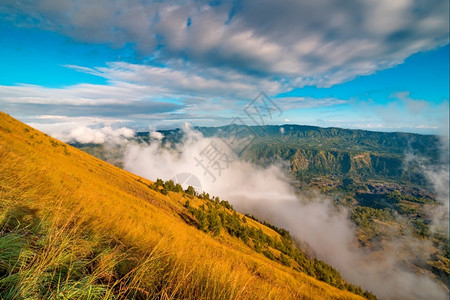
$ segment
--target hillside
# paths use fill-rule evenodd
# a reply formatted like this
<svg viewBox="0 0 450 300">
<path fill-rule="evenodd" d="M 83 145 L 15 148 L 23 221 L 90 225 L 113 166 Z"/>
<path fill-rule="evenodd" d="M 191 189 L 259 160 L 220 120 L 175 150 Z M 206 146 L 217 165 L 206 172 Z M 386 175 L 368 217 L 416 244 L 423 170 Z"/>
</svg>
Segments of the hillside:
<svg viewBox="0 0 450 300">
<path fill-rule="evenodd" d="M 241 154 L 239 158 L 260 166 L 266 167 L 274 163 L 283 167 L 292 177 L 292 184 L 302 193 L 308 191 L 313 194 L 318 191 L 326 195 L 338 206 L 345 206 L 351 212 L 351 219 L 356 226 L 359 247 L 371 251 L 377 251 L 409 235 L 420 244 L 430 244 L 428 250 L 399 256 L 399 265 L 413 274 L 425 274 L 444 285 L 448 286 L 449 267 L 448 226 L 435 227 L 436 217 L 441 219 L 443 225 L 448 218 L 448 212 L 442 204 L 445 197 L 445 190 L 437 191 L 430 180 L 430 171 L 437 178 L 445 178 L 442 166 L 448 166 L 448 154 L 442 153 L 441 143 L 438 136 L 390 132 L 392 133 L 295 125 L 250 127 L 257 135 Z M 122 166 L 128 144 L 132 144 L 137 141 L 145 145 L 159 142 L 152 140 L 148 133 L 141 132 L 128 142 L 119 145 L 87 144 L 73 144 L 81 149 L 118 166 Z M 186 141 L 184 131 L 180 129 L 160 131 L 164 136 L 161 147 L 175 149 Z M 205 136 L 221 136 L 226 127 L 196 127 Z M 249 131 L 243 130 L 240 136 L 244 138 Z"/>
<path fill-rule="evenodd" d="M 181 190 L 170 182 L 151 182 L 113 166 L 31 128 L 0 112 L 0 297 L 6 299 L 36 298 L 91 299 L 129 298 L 144 299 L 150 298 L 167 299 L 173 298 L 194 299 L 300 299 L 356 299 L 360 297 L 346 290 L 362 293 L 361 289 L 344 282 L 336 271 L 322 262 L 309 259 L 305 254 L 294 247 L 288 233 L 276 228 L 269 228 L 234 211 L 227 203 L 216 198 Z"/>
</svg>

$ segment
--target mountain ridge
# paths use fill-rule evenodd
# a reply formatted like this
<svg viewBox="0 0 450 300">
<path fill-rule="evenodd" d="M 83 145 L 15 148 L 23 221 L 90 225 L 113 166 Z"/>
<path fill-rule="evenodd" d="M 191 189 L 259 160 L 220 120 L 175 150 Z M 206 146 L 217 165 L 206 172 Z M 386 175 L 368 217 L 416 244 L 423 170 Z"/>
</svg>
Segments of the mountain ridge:
<svg viewBox="0 0 450 300">
<path fill-rule="evenodd" d="M 267 166 L 279 160 L 290 162 L 289 170 L 299 179 L 303 180 L 326 174 L 336 174 L 340 176 L 356 176 L 360 178 L 385 177 L 413 184 L 424 185 L 426 181 L 421 172 L 419 164 L 413 160 L 405 165 L 406 157 L 411 156 L 420 157 L 425 163 L 432 164 L 441 163 L 440 151 L 441 143 L 441 136 L 398 132 L 381 132 L 356 129 L 345 129 L 333 127 L 326 128 L 304 125 L 276 125 L 254 126 L 234 125 L 230 127 L 225 126 L 217 127 L 192 127 L 207 137 L 225 137 L 230 133 L 239 138 L 251 137 L 251 141 L 246 148 L 238 153 L 241 158 L 260 165 Z M 163 144 L 183 142 L 184 130 L 178 128 L 173 130 L 157 130 L 164 135 Z M 150 142 L 149 132 L 139 132 L 135 135 L 137 140 Z M 88 147 L 84 148 L 89 151 Z"/>
</svg>

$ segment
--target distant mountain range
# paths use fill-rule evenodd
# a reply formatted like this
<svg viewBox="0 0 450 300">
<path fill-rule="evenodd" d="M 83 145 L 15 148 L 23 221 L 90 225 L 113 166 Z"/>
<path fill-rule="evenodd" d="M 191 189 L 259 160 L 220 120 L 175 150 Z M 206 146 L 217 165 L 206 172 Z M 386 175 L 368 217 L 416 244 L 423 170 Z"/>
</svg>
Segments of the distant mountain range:
<svg viewBox="0 0 450 300">
<path fill-rule="evenodd" d="M 398 182 L 407 182 L 422 185 L 426 183 L 419 164 L 432 164 L 441 163 L 440 149 L 441 141 L 440 136 L 395 132 L 381 132 L 335 128 L 324 128 L 311 126 L 289 125 L 245 126 L 241 125 L 216 127 L 193 127 L 207 137 L 226 137 L 230 134 L 243 139 L 252 139 L 247 147 L 237 153 L 244 159 L 263 166 L 281 160 L 289 162 L 290 171 L 299 179 L 310 179 L 319 175 L 334 175 L 342 177 L 371 178 L 391 179 Z M 180 129 L 158 131 L 164 135 L 163 142 L 181 142 L 184 132 Z M 139 140 L 148 141 L 148 132 L 139 132 L 135 135 Z"/>
</svg>

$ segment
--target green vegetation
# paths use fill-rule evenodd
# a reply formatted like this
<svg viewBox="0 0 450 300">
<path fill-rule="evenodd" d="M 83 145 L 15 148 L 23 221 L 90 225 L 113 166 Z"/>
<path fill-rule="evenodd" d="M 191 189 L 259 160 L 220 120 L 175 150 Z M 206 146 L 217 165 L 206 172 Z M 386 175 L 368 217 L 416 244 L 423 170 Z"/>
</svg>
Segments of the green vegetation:
<svg viewBox="0 0 450 300">
<path fill-rule="evenodd" d="M 426 238 L 430 237 L 430 230 L 429 225 L 428 225 L 422 220 L 421 220 L 416 219 L 411 221 L 412 224 L 414 229 L 414 233 L 417 237 Z"/>
<path fill-rule="evenodd" d="M 164 283 L 159 290 L 154 289 L 152 293 L 145 293 L 140 290 L 150 283 L 142 282 L 141 273 L 151 271 L 153 276 L 164 276 L 164 269 L 156 268 L 155 263 L 160 264 L 166 268 L 170 267 L 171 261 L 156 260 L 150 256 L 139 257 L 138 253 L 120 244 L 103 241 L 91 233 L 89 229 L 74 218 L 57 225 L 39 221 L 33 210 L 23 207 L 8 211 L 0 227 L 0 298 L 5 299 L 100 299 L 156 297 L 165 289 Z"/>
<path fill-rule="evenodd" d="M 367 228 L 371 227 L 374 220 L 387 221 L 395 221 L 394 217 L 389 209 L 377 209 L 369 207 L 361 206 L 356 206 L 353 210 L 351 215 L 351 219 L 354 223 L 363 228 Z"/>
<path fill-rule="evenodd" d="M 437 204 L 436 200 L 430 198 L 420 197 L 416 197 L 409 195 L 403 194 L 398 191 L 397 191 L 392 192 L 387 194 L 387 198 L 392 201 L 398 203 L 405 201 L 417 203 L 424 205 L 425 204 L 431 204 L 435 205 Z"/>
<path fill-rule="evenodd" d="M 164 195 L 168 195 L 168 191 L 175 192 L 182 192 L 183 190 L 182 186 L 179 183 L 175 184 L 173 180 L 169 180 L 165 182 L 161 179 L 157 179 L 155 183 L 149 184 L 147 186 L 152 189 L 161 193 Z M 192 191 L 187 192 L 188 194 L 192 192 Z"/>
</svg>

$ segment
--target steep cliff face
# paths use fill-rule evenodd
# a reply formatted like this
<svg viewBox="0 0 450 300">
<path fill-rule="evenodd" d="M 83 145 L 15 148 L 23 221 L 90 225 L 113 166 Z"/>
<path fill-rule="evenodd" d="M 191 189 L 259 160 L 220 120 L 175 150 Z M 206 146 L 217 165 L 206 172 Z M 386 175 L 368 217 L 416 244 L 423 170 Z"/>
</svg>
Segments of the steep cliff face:
<svg viewBox="0 0 450 300">
<path fill-rule="evenodd" d="M 312 176 L 319 175 L 356 176 L 360 177 L 369 176 L 378 176 L 398 178 L 406 180 L 414 180 L 418 183 L 421 183 L 414 175 L 414 169 L 404 165 L 404 156 L 397 154 L 386 154 L 374 153 L 369 151 L 363 152 L 359 152 L 339 150 L 328 150 L 311 148 L 305 149 L 298 147 L 293 147 L 277 144 L 272 144 L 258 143 L 246 150 L 242 157 L 248 160 L 261 165 L 267 165 L 278 160 L 287 161 L 289 169 L 292 173 L 299 175 L 308 175 Z"/>
<path fill-rule="evenodd" d="M 409 133 L 389 132 L 380 132 L 334 128 L 324 128 L 312 126 L 296 125 L 250 127 L 256 135 L 252 143 L 241 155 L 244 159 L 264 166 L 274 162 L 281 161 L 288 162 L 289 171 L 301 178 L 322 175 L 352 176 L 362 178 L 367 177 L 374 178 L 381 177 L 418 184 L 425 184 L 418 162 L 413 160 L 407 160 L 407 157 L 419 157 L 422 163 L 436 163 L 439 159 L 440 137 L 433 135 L 422 135 Z M 197 129 L 206 136 L 220 135 L 227 127 L 210 128 L 202 127 Z M 179 137 L 180 131 L 176 135 L 171 131 L 165 131 L 165 137 L 170 140 L 175 136 Z"/>
<path fill-rule="evenodd" d="M 257 140 L 265 139 L 270 137 L 271 142 L 281 142 L 284 144 L 290 144 L 294 143 L 298 146 L 313 146 L 322 148 L 360 151 L 369 151 L 383 153 L 391 153 L 404 154 L 405 152 L 422 155 L 431 158 L 436 158 L 439 152 L 439 147 L 440 141 L 438 136 L 434 135 L 423 135 L 411 133 L 395 132 L 382 132 L 359 130 L 336 128 L 323 128 L 314 126 L 296 125 L 287 125 L 277 126 L 269 125 L 260 127 L 256 126 L 246 127 L 252 130 L 238 130 L 242 132 L 252 132 L 257 136 Z M 201 127 L 195 128 L 207 136 L 212 136 L 227 130 L 226 126 L 222 127 Z M 178 130 L 170 130 L 166 131 L 161 131 L 169 138 L 179 136 L 181 132 Z"/>
</svg>

